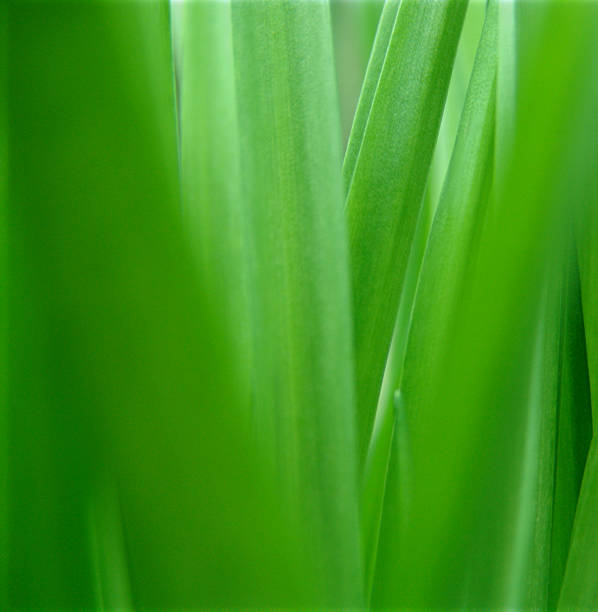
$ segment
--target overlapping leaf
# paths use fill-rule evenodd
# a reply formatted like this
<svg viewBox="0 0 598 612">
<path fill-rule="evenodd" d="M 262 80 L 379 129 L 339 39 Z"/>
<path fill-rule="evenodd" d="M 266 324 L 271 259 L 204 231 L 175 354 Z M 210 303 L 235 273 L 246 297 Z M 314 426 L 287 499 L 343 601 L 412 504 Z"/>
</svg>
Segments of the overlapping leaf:
<svg viewBox="0 0 598 612">
<path fill-rule="evenodd" d="M 360 465 L 364 462 L 375 413 L 376 405 L 405 271 L 447 90 L 453 61 L 467 4 L 467 0 L 449 0 L 445 2 L 404 0 L 397 8 L 394 2 L 385 6 L 356 116 L 356 125 L 350 138 L 344 172 L 347 189 L 346 207 L 351 263 L 356 371 L 358 435 Z"/>
</svg>

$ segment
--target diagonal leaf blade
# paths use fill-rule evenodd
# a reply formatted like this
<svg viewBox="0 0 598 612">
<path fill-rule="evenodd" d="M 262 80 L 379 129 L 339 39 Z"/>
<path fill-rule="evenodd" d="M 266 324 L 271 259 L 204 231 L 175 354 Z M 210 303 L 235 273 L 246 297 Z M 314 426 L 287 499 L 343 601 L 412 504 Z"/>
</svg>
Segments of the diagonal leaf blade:
<svg viewBox="0 0 598 612">
<path fill-rule="evenodd" d="M 346 200 L 346 208 L 351 264 L 356 372 L 359 457 L 363 466 L 372 428 L 377 400 L 410 248 L 419 212 L 430 162 L 439 127 L 453 62 L 467 5 L 467 0 L 450 0 L 439 2 L 432 0 L 405 0 L 399 5 L 383 62 L 377 45 L 383 45 L 388 21 L 392 19 L 392 5 L 385 8 L 367 76 L 358 110 L 355 139 L 359 139 L 361 116 L 367 115 Z M 345 176 L 350 175 L 351 159 L 356 144 L 350 144 Z M 377 82 L 368 114 L 371 79 Z M 373 72 L 378 62 L 382 65 L 379 76 Z"/>
</svg>

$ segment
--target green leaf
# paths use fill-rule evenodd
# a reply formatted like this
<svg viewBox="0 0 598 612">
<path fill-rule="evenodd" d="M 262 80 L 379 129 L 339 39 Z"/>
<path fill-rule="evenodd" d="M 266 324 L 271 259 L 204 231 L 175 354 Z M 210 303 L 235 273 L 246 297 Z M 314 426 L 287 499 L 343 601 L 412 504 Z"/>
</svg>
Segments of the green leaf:
<svg viewBox="0 0 598 612">
<path fill-rule="evenodd" d="M 400 299 L 393 335 L 376 410 L 376 417 L 364 468 L 362 498 L 362 527 L 370 580 L 373 573 L 381 514 L 384 497 L 384 484 L 388 466 L 394 415 L 394 395 L 400 383 L 415 294 L 422 261 L 433 216 L 450 159 L 450 153 L 453 148 L 464 100 L 485 15 L 485 3 L 474 1 L 469 3 L 449 88 L 443 117 L 427 183 L 425 196 L 416 227 Z"/>
<path fill-rule="evenodd" d="M 379 76 L 369 69 L 357 113 L 358 122 L 361 112 L 367 114 L 346 200 L 346 207 L 351 263 L 356 371 L 359 456 L 363 466 L 372 428 L 377 400 L 411 245 L 442 112 L 467 1 L 404 0 L 399 6 L 384 60 L 380 62 L 378 45 L 383 44 L 390 7 L 386 7 L 372 55 L 371 67 L 381 64 Z M 371 79 L 377 81 L 369 112 L 360 108 L 369 106 L 368 91 Z M 350 156 L 354 146 L 350 142 L 344 177 L 350 176 Z"/>
<path fill-rule="evenodd" d="M 414 427 L 418 412 L 434 410 L 426 393 L 435 391 L 429 384 L 440 376 L 439 369 L 445 352 L 451 344 L 452 326 L 459 308 L 470 261 L 475 259 L 476 246 L 475 239 L 483 222 L 492 173 L 494 135 L 497 21 L 495 6 L 487 15 L 480 41 L 451 160 L 421 266 L 402 371 L 401 394 L 405 414 L 402 418 L 402 432 Z M 375 605 L 382 607 L 396 605 L 404 596 L 397 589 L 405 586 L 397 576 L 400 559 L 401 533 L 405 529 L 406 521 L 401 515 L 406 510 L 396 501 L 409 495 L 404 489 L 404 479 L 400 483 L 396 467 L 391 469 L 386 486 L 374 596 Z M 396 453 L 402 452 L 395 440 L 391 453 L 391 465 L 397 465 Z M 415 592 L 411 594 L 417 599 L 424 594 Z"/>
<path fill-rule="evenodd" d="M 478 236 L 484 220 L 488 195 L 492 179 L 495 109 L 496 55 L 496 20 L 493 8 L 487 17 L 476 58 L 453 153 L 430 233 L 419 277 L 400 388 L 411 419 L 417 419 L 416 411 L 429 409 L 426 395 L 429 388 L 426 378 L 436 379 L 444 351 L 450 346 L 453 325 L 461 306 L 461 297 L 468 274 L 469 262 L 475 260 Z M 438 304 L 443 307 L 439 313 Z"/>
<path fill-rule="evenodd" d="M 340 136 L 329 9 L 327 2 L 239 1 L 232 4 L 233 39 L 241 146 L 242 191 L 249 217 L 252 301 L 253 348 L 255 359 L 253 390 L 253 422 L 256 438 L 264 447 L 279 475 L 281 495 L 305 527 L 305 545 L 315 561 L 325 604 L 341 607 L 359 606 L 362 601 L 362 580 L 358 523 L 353 368 L 347 245 L 342 206 Z"/>
<path fill-rule="evenodd" d="M 351 128 L 343 162 L 343 180 L 346 193 L 349 190 L 359 155 L 372 105 L 380 79 L 394 28 L 400 0 L 385 0 L 380 17 L 378 27 L 371 51 Z"/>
<path fill-rule="evenodd" d="M 223 316 L 235 341 L 236 359 L 239 366 L 240 395 L 244 398 L 246 417 L 250 414 L 251 338 L 249 282 L 250 278 L 250 262 L 247 255 L 249 242 L 247 210 L 242 195 L 240 145 L 230 2 L 192 2 L 180 4 L 175 34 L 179 44 L 179 71 L 183 217 L 197 261 L 198 267 L 213 283 L 221 286 L 223 298 Z"/>
<path fill-rule="evenodd" d="M 470 0 L 468 6 L 460 37 L 444 109 L 442 120 L 426 186 L 425 205 L 429 208 L 430 222 L 439 200 L 453 150 L 469 82 L 484 22 L 487 0 Z"/>
</svg>

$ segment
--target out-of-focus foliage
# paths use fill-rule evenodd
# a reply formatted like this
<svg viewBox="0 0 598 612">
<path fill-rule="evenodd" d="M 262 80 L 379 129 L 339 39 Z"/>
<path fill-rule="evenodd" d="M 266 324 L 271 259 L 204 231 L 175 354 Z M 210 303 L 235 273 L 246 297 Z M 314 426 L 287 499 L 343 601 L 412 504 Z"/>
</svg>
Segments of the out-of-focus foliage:
<svg viewBox="0 0 598 612">
<path fill-rule="evenodd" d="M 233 340 L 224 331 L 221 288 L 192 262 L 180 211 L 167 3 L 65 3 L 14 5 L 10 10 L 10 187 L 9 222 L 11 326 L 10 333 L 10 596 L 15 608 L 97 608 L 251 605 L 309 601 L 292 520 L 282 513 L 270 475 L 239 418 L 240 398 Z"/>
<path fill-rule="evenodd" d="M 10 1 L 0 7 L 0 279 L 0 609 L 498 609 L 573 610 L 598 608 L 598 453 L 594 436 L 598 388 L 598 4 L 579 0 L 276 0 Z"/>
</svg>

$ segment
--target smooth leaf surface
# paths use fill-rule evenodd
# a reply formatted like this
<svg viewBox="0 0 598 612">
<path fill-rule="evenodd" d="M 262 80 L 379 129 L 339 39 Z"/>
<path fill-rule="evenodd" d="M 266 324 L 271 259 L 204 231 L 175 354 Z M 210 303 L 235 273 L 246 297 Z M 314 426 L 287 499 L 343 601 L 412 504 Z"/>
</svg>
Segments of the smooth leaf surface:
<svg viewBox="0 0 598 612">
<path fill-rule="evenodd" d="M 235 342 L 236 360 L 238 364 L 240 393 L 244 400 L 246 417 L 250 415 L 251 385 L 250 265 L 247 254 L 249 240 L 247 211 L 242 195 L 240 145 L 230 2 L 191 1 L 179 6 L 175 34 L 179 44 L 180 119 L 183 209 L 183 217 L 200 271 L 223 290 L 223 317 Z"/>
<path fill-rule="evenodd" d="M 467 84 L 471 71 L 484 20 L 485 4 L 475 0 L 469 4 L 458 48 L 437 143 L 431 164 L 423 204 L 419 215 L 402 289 L 393 335 L 377 405 L 374 425 L 364 469 L 362 491 L 362 526 L 366 558 L 370 562 L 375 558 L 382 505 L 385 494 L 385 481 L 388 465 L 394 419 L 394 395 L 399 386 L 412 316 L 413 304 L 422 262 L 433 216 L 437 206 L 441 189 L 450 159 L 466 94 Z M 373 562 L 368 573 L 373 573 Z"/>
<path fill-rule="evenodd" d="M 343 180 L 346 193 L 349 190 L 362 144 L 366 127 L 389 47 L 390 41 L 395 25 L 400 0 L 385 0 L 381 13 L 376 34 L 370 54 L 360 94 L 354 115 L 343 161 Z"/>
<path fill-rule="evenodd" d="M 399 7 L 379 76 L 369 69 L 359 106 L 368 106 L 368 79 L 377 80 L 347 195 L 346 206 L 351 263 L 356 371 L 358 435 L 360 466 L 364 463 L 374 418 L 376 405 L 412 240 L 439 125 L 459 36 L 467 5 L 467 0 L 449 0 L 445 2 L 404 0 Z M 386 7 L 372 55 L 372 69 L 378 60 L 378 44 L 383 44 L 390 7 Z"/>
<path fill-rule="evenodd" d="M 492 174 L 494 131 L 497 20 L 494 7 L 486 18 L 480 41 L 451 160 L 442 194 L 431 229 L 419 275 L 401 378 L 401 397 L 403 404 L 402 431 L 409 432 L 415 427 L 418 412 L 435 410 L 426 394 L 434 391 L 430 384 L 438 378 L 444 351 L 451 345 L 451 325 L 459 308 L 469 262 L 476 258 L 475 236 L 483 221 Z M 402 534 L 408 527 L 408 520 L 400 516 L 403 511 L 397 501 L 410 495 L 404 491 L 405 479 L 398 479 L 401 471 L 397 453 L 402 452 L 396 439 L 392 447 L 391 469 L 386 486 L 374 596 L 375 605 L 381 607 L 396 605 L 404 596 L 396 589 L 405 587 L 398 576 L 397 569 L 403 559 L 400 555 Z M 414 587 L 412 595 L 417 599 L 426 596 Z M 395 423 L 395 438 L 399 434 Z"/>
<path fill-rule="evenodd" d="M 359 606 L 362 600 L 362 579 L 358 522 L 353 367 L 347 244 L 342 207 L 340 133 L 329 9 L 327 2 L 261 1 L 233 1 L 232 10 L 234 52 L 241 146 L 242 190 L 249 216 L 251 272 L 254 367 L 253 420 L 256 439 L 263 445 L 279 476 L 281 496 L 305 527 L 305 544 L 315 561 L 325 604 L 344 607 Z"/>
</svg>

